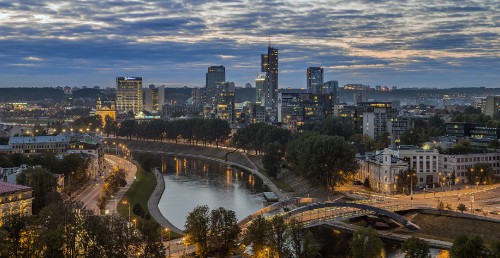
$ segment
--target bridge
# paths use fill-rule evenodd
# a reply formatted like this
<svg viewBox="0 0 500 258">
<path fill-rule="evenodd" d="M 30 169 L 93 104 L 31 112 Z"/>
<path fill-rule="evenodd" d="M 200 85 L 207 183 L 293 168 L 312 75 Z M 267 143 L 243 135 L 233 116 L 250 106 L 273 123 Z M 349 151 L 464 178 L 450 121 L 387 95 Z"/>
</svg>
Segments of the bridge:
<svg viewBox="0 0 500 258">
<path fill-rule="evenodd" d="M 412 207 L 408 204 L 390 204 L 384 201 L 374 200 L 366 201 L 371 204 L 356 202 L 317 202 L 317 199 L 311 198 L 293 198 L 288 200 L 271 205 L 260 210 L 248 216 L 239 222 L 239 225 L 244 228 L 249 223 L 258 216 L 273 216 L 272 211 L 280 211 L 274 215 L 281 215 L 288 219 L 294 219 L 303 223 L 304 227 L 314 227 L 332 221 L 339 221 L 367 215 L 383 215 L 391 219 L 412 230 L 420 230 L 418 226 L 394 211 L 407 210 Z M 311 203 L 308 205 L 299 207 L 289 211 L 281 211 L 281 209 L 290 205 L 304 204 L 305 203 Z"/>
</svg>

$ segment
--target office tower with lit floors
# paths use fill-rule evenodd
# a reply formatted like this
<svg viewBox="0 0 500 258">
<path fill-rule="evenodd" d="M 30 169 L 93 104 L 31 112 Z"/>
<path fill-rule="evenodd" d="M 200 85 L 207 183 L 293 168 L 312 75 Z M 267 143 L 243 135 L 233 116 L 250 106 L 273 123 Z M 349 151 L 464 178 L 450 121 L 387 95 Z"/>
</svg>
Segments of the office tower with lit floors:
<svg viewBox="0 0 500 258">
<path fill-rule="evenodd" d="M 263 86 L 262 95 L 263 93 L 263 100 L 261 104 L 262 105 L 271 110 L 277 110 L 278 90 L 278 49 L 274 48 L 269 45 L 267 54 L 261 54 L 261 72 L 266 73 L 266 77 Z"/>
<path fill-rule="evenodd" d="M 119 113 L 125 113 L 132 112 L 136 115 L 143 110 L 143 102 L 142 81 L 142 77 L 116 77 L 116 108 Z"/>
<path fill-rule="evenodd" d="M 324 76 L 323 72 L 323 68 L 319 67 L 311 67 L 307 68 L 307 88 L 311 94 L 322 94 L 323 80 L 323 76 Z"/>
</svg>

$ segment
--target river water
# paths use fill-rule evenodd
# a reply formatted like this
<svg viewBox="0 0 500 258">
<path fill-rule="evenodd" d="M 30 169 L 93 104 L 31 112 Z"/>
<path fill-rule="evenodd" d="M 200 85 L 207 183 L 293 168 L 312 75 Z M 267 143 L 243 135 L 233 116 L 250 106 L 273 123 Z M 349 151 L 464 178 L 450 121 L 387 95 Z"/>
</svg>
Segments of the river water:
<svg viewBox="0 0 500 258">
<path fill-rule="evenodd" d="M 158 165 L 162 170 L 165 182 L 165 190 L 160 201 L 158 206 L 163 215 L 174 225 L 181 229 L 184 229 L 185 220 L 189 212 L 193 210 L 197 205 L 207 205 L 212 209 L 223 207 L 235 211 L 238 221 L 258 210 L 262 208 L 264 203 L 262 192 L 267 189 L 259 178 L 249 173 L 236 168 L 228 167 L 224 164 L 219 162 L 172 156 L 161 156 L 161 164 Z"/>
</svg>

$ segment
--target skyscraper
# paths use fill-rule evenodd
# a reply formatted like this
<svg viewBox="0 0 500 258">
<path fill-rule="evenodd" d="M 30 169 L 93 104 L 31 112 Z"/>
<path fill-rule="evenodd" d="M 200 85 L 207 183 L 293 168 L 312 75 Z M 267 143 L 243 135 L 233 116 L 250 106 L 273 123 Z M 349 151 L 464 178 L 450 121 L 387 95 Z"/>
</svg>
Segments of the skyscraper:
<svg viewBox="0 0 500 258">
<path fill-rule="evenodd" d="M 226 81 L 225 74 L 225 67 L 223 66 L 210 66 L 207 73 L 206 74 L 206 88 L 210 90 L 212 89 L 216 89 L 218 85 L 222 84 L 221 83 Z"/>
<path fill-rule="evenodd" d="M 276 107 L 278 96 L 278 49 L 274 48 L 269 45 L 268 48 L 268 54 L 261 54 L 261 71 L 267 74 L 264 83 L 263 90 L 264 102 L 260 104 L 263 105 L 268 109 L 277 110 L 277 105 Z"/>
<path fill-rule="evenodd" d="M 307 68 L 307 88 L 311 94 L 322 94 L 323 80 L 323 68 L 319 67 L 311 67 Z"/>
<path fill-rule="evenodd" d="M 117 106 L 117 111 L 121 113 L 126 113 L 132 111 L 135 115 L 142 111 L 143 107 L 142 92 L 142 77 L 117 77 L 116 80 L 117 89 L 116 94 Z"/>
<path fill-rule="evenodd" d="M 264 98 L 264 85 L 266 78 L 266 73 L 260 73 L 256 79 L 255 83 L 256 87 L 256 96 L 255 103 L 260 105 L 263 106 L 264 106 L 265 101 Z"/>
<path fill-rule="evenodd" d="M 339 104 L 338 87 L 338 81 L 328 81 L 324 83 L 323 84 L 321 94 L 326 95 L 331 95 L 333 99 L 333 103 L 334 105 Z"/>
</svg>

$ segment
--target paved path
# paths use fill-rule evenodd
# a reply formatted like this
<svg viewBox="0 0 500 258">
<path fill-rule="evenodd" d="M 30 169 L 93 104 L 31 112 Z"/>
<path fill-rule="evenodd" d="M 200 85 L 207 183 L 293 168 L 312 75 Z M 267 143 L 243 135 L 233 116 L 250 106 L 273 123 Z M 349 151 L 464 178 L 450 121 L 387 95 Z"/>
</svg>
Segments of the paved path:
<svg viewBox="0 0 500 258">
<path fill-rule="evenodd" d="M 106 206 L 106 210 L 110 213 L 115 213 L 117 206 L 125 194 L 133 183 L 136 175 L 137 169 L 136 165 L 124 159 L 111 155 L 105 155 L 105 157 L 109 159 L 113 164 L 119 166 L 119 168 L 124 169 L 126 173 L 126 180 L 127 184 L 123 187 L 118 190 L 109 201 Z"/>
<path fill-rule="evenodd" d="M 183 231 L 175 226 L 165 218 L 158 208 L 158 204 L 162 196 L 165 189 L 165 182 L 163 176 L 157 169 L 153 169 L 157 180 L 157 184 L 148 202 L 147 206 L 150 213 L 153 218 L 164 228 L 169 228 L 173 232 L 183 234 Z"/>
</svg>

